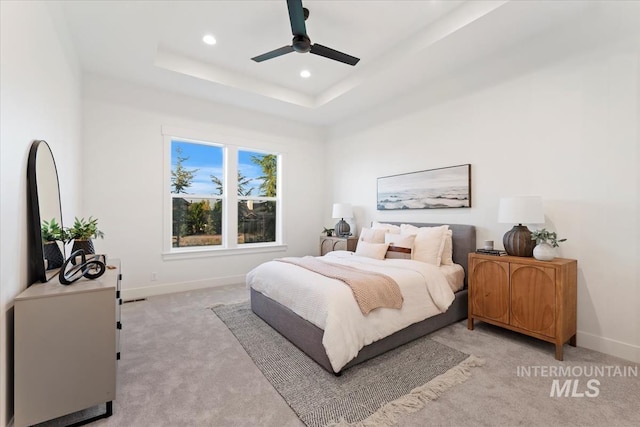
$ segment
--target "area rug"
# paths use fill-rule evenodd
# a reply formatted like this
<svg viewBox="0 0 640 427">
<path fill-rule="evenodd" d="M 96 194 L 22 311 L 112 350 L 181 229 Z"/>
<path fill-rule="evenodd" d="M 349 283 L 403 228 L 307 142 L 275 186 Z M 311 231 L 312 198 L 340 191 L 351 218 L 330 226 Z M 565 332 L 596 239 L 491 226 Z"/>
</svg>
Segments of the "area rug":
<svg viewBox="0 0 640 427">
<path fill-rule="evenodd" d="M 263 374 L 303 422 L 310 427 L 318 427 L 331 425 L 346 426 L 357 425 L 394 426 L 401 415 L 421 409 L 425 403 L 436 398 L 452 386 L 462 383 L 470 376 L 470 368 L 482 364 L 481 360 L 425 337 L 419 339 L 344 371 L 340 378 L 326 371 L 251 311 L 249 301 L 237 304 L 216 306 L 211 309 L 228 327 Z"/>
</svg>

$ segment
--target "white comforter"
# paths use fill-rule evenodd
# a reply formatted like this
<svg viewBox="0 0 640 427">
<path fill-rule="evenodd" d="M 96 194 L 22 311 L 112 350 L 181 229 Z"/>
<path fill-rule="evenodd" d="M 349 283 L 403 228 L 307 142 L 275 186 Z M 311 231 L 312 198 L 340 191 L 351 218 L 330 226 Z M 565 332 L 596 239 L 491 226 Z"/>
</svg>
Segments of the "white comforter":
<svg viewBox="0 0 640 427">
<path fill-rule="evenodd" d="M 323 344 L 334 371 L 338 372 L 351 360 L 356 357 L 361 348 L 412 324 L 446 311 L 454 299 L 454 295 L 445 277 L 437 267 L 422 262 L 400 259 L 377 260 L 358 256 L 346 251 L 334 251 L 318 259 L 383 273 L 391 277 L 398 283 L 404 298 L 403 308 L 399 309 L 378 308 L 365 316 L 361 312 L 349 287 L 339 280 L 331 279 L 292 264 L 275 261 L 264 263 L 247 274 L 247 285 L 290 309 L 303 318 L 324 330 Z"/>
</svg>

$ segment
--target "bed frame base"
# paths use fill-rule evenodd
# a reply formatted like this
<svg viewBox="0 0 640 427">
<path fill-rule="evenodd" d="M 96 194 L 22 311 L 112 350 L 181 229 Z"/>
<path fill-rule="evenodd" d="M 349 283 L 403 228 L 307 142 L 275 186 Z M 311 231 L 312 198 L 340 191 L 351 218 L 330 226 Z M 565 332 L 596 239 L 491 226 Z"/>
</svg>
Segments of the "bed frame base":
<svg viewBox="0 0 640 427">
<path fill-rule="evenodd" d="M 448 325 L 467 318 L 468 297 L 466 289 L 460 291 L 455 294 L 456 298 L 446 312 L 418 322 L 391 335 L 362 348 L 355 359 L 351 360 L 340 372 L 335 373 L 326 354 L 322 341 L 324 331 L 296 314 L 288 308 L 256 291 L 251 288 L 251 305 L 252 311 L 326 370 L 338 376 L 346 369 L 409 342 L 426 335 Z"/>
</svg>

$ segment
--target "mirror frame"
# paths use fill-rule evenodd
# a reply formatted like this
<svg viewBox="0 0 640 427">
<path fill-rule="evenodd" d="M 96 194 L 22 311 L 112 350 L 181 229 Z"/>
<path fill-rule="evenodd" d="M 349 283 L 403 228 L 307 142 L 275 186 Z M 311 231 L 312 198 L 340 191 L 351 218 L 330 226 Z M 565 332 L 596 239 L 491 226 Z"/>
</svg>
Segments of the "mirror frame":
<svg viewBox="0 0 640 427">
<path fill-rule="evenodd" d="M 63 227 L 62 220 L 62 214 L 59 181 L 54 157 L 50 147 L 46 141 L 42 140 L 34 140 L 29 151 L 27 169 L 28 201 L 28 209 L 29 219 L 28 224 L 30 245 L 29 246 L 29 286 L 37 281 L 46 282 L 59 273 L 59 268 L 55 268 L 47 270 L 45 266 L 44 249 L 44 245 L 42 240 L 40 202 L 40 198 L 38 194 L 38 178 L 37 163 L 38 153 L 43 154 L 43 150 L 47 150 L 50 155 L 52 161 L 56 179 L 57 200 L 58 204 L 57 209 L 58 218 L 60 219 L 60 226 Z M 62 256 L 66 259 L 64 244 L 61 245 Z"/>
</svg>

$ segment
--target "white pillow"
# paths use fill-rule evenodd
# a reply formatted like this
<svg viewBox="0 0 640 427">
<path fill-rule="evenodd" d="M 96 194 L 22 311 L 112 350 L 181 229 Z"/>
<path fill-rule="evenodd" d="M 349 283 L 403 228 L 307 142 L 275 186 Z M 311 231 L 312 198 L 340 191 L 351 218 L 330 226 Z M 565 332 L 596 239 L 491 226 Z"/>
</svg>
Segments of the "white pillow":
<svg viewBox="0 0 640 427">
<path fill-rule="evenodd" d="M 357 243 L 355 254 L 359 256 L 367 257 L 380 260 L 384 259 L 389 245 L 385 243 L 372 243 L 365 241 L 361 240 Z"/>
<path fill-rule="evenodd" d="M 388 233 L 399 234 L 400 234 L 400 226 L 389 224 L 376 222 L 374 221 L 371 228 L 374 229 L 385 229 Z"/>
<path fill-rule="evenodd" d="M 412 259 L 437 266 L 440 266 L 446 238 L 446 232 L 448 229 L 448 224 L 436 227 L 421 227 L 416 235 L 412 255 Z"/>
<path fill-rule="evenodd" d="M 441 265 L 454 265 L 452 257 L 453 248 L 452 237 L 452 231 L 448 229 L 445 235 L 445 241 L 441 261 Z"/>
<path fill-rule="evenodd" d="M 385 235 L 385 243 L 387 243 L 391 246 L 406 248 L 411 249 L 413 248 L 415 239 L 415 235 L 407 235 L 395 234 L 387 232 Z"/>
<path fill-rule="evenodd" d="M 371 243 L 384 243 L 386 230 L 384 229 L 372 229 L 363 227 L 361 231 L 359 240 Z"/>
<path fill-rule="evenodd" d="M 408 224 L 401 224 L 400 227 L 400 233 L 404 235 L 415 235 L 418 233 L 419 229 L 418 227 Z"/>
</svg>

